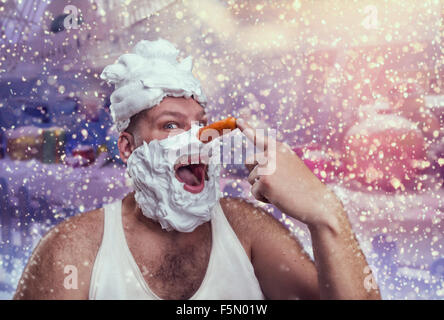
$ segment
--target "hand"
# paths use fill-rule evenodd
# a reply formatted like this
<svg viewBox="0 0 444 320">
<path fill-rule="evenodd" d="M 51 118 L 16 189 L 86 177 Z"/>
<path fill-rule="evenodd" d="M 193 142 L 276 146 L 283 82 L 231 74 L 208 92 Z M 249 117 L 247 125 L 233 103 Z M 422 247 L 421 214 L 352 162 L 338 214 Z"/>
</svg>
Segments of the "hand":
<svg viewBox="0 0 444 320">
<path fill-rule="evenodd" d="M 254 197 L 259 201 L 271 203 L 284 213 L 310 226 L 329 225 L 336 223 L 338 211 L 342 209 L 342 204 L 332 191 L 313 174 L 304 163 L 287 144 L 262 137 L 243 119 L 237 119 L 236 125 L 256 146 L 265 151 L 261 154 L 255 154 L 256 161 L 247 160 L 246 165 L 250 172 L 248 180 L 252 187 L 251 191 Z"/>
</svg>

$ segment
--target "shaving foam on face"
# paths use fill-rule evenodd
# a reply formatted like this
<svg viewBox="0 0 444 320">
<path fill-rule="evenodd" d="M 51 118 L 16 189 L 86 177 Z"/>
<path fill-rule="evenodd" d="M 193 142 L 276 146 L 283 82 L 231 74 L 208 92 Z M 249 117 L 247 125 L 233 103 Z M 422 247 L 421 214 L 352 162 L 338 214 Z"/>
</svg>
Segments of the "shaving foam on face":
<svg viewBox="0 0 444 320">
<path fill-rule="evenodd" d="M 195 228 L 211 219 L 211 213 L 214 206 L 221 196 L 219 185 L 220 171 L 220 161 L 218 152 L 207 152 L 208 148 L 204 149 L 205 144 L 197 139 L 198 126 L 193 126 L 189 131 L 161 140 L 154 140 L 149 143 L 145 142 L 133 151 L 127 162 L 127 171 L 132 180 L 135 191 L 135 200 L 145 216 L 160 223 L 163 229 L 170 231 L 175 230 L 182 232 L 192 232 Z M 180 158 L 190 156 L 195 159 L 199 159 L 198 154 L 207 153 L 204 157 L 208 166 L 208 178 L 202 191 L 195 194 L 189 192 L 184 189 L 184 183 L 176 179 L 174 167 Z M 213 141 L 211 150 L 216 150 L 219 146 L 217 141 Z"/>
</svg>

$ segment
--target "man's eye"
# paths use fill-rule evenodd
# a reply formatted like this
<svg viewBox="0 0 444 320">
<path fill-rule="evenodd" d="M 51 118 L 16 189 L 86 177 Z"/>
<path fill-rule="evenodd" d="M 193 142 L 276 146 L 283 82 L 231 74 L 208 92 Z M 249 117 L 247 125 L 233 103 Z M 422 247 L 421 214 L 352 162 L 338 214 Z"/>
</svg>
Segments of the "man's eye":
<svg viewBox="0 0 444 320">
<path fill-rule="evenodd" d="M 174 122 L 170 122 L 164 125 L 165 130 L 166 129 L 177 129 L 178 127 L 177 123 Z"/>
</svg>

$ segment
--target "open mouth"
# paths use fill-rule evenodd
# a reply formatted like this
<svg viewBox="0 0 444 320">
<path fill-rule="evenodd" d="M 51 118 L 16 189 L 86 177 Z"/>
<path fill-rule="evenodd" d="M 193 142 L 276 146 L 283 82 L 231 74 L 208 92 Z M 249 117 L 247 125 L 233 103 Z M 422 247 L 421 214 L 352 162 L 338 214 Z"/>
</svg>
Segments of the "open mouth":
<svg viewBox="0 0 444 320">
<path fill-rule="evenodd" d="M 178 163 L 174 167 L 176 177 L 179 181 L 184 183 L 184 189 L 189 192 L 194 193 L 200 193 L 204 189 L 205 185 L 205 180 L 208 180 L 207 169 L 207 165 L 199 161 L 199 163 L 191 163 L 191 159 L 188 157 L 188 161 L 183 159 Z"/>
</svg>

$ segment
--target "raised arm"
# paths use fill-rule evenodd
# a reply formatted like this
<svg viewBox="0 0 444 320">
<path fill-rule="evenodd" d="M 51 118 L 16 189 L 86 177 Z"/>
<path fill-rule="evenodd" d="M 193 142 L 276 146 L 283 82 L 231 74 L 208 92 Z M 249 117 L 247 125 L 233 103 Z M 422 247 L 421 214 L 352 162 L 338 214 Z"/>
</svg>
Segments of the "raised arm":
<svg viewBox="0 0 444 320">
<path fill-rule="evenodd" d="M 266 298 L 283 300 L 296 299 L 319 299 L 319 291 L 317 273 L 314 263 L 293 234 L 278 221 L 260 208 L 242 199 L 232 198 L 225 198 L 220 201 L 234 230 L 244 239 L 248 239 L 248 246 L 251 250 L 251 261 L 262 290 Z"/>
<path fill-rule="evenodd" d="M 277 142 L 270 148 L 268 140 L 256 135 L 254 130 L 244 121 L 238 121 L 237 125 L 249 139 L 264 146 L 266 160 L 252 166 L 248 180 L 252 185 L 252 193 L 256 199 L 272 203 L 280 210 L 286 214 L 306 224 L 311 233 L 315 264 L 318 276 L 320 299 L 380 299 L 380 294 L 377 286 L 373 281 L 369 281 L 371 271 L 353 233 L 346 213 L 341 202 L 329 188 L 325 185 L 308 169 L 300 158 L 286 144 Z"/>
</svg>

